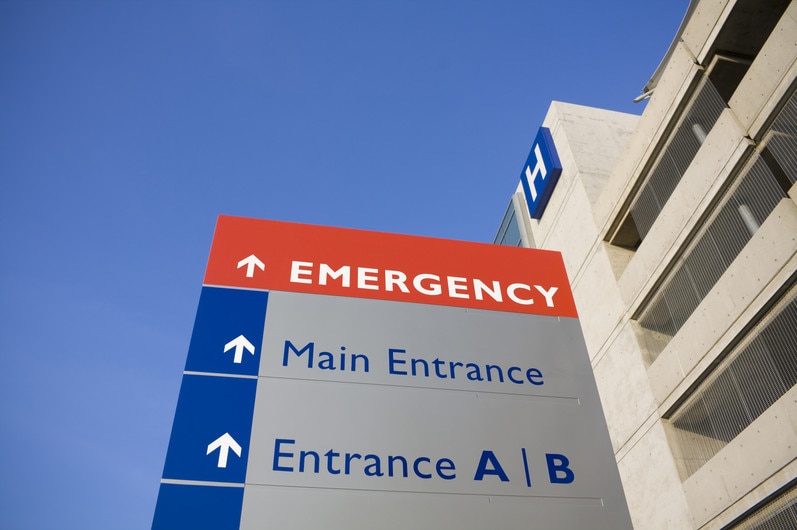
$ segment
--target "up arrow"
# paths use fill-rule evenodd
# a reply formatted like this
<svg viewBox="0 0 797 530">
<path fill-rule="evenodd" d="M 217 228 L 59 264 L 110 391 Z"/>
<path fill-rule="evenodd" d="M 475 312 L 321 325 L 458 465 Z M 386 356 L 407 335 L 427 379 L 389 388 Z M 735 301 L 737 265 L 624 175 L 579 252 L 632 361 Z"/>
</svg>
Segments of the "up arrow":
<svg viewBox="0 0 797 530">
<path fill-rule="evenodd" d="M 217 467 L 220 468 L 226 468 L 229 451 L 232 450 L 237 456 L 241 457 L 241 447 L 232 437 L 229 433 L 225 433 L 207 446 L 207 456 L 218 448 L 219 452 Z"/>
<path fill-rule="evenodd" d="M 255 346 L 247 339 L 242 335 L 239 336 L 227 343 L 224 348 L 225 353 L 235 347 L 233 363 L 240 364 L 242 361 L 243 353 L 246 349 L 251 355 L 255 355 Z"/>
<path fill-rule="evenodd" d="M 239 269 L 246 266 L 246 277 L 251 278 L 254 276 L 254 271 L 256 267 L 262 271 L 265 269 L 265 264 L 261 261 L 253 254 L 252 254 L 247 257 L 239 261 L 237 267 Z"/>
</svg>

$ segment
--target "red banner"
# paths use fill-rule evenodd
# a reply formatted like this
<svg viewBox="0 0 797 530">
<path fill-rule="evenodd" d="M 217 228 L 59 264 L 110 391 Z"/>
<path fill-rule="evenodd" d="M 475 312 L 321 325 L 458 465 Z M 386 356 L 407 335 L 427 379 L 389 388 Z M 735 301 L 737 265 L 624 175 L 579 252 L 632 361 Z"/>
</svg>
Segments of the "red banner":
<svg viewBox="0 0 797 530">
<path fill-rule="evenodd" d="M 225 216 L 219 216 L 205 276 L 205 285 L 236 287 L 376 299 L 556 316 L 576 317 L 577 313 L 562 259 L 558 252 L 367 231 Z"/>
</svg>

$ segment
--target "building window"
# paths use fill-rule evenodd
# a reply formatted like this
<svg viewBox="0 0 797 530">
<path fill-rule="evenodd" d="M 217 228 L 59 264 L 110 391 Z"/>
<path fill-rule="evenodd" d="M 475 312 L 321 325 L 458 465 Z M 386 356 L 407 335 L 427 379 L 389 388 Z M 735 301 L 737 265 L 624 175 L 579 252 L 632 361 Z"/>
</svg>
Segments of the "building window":
<svg viewBox="0 0 797 530">
<path fill-rule="evenodd" d="M 769 0 L 764 7 L 759 0 L 737 0 L 717 36 L 703 75 L 697 84 L 692 96 L 669 132 L 665 134 L 651 165 L 645 169 L 640 185 L 608 233 L 606 240 L 613 245 L 635 250 L 642 242 L 715 123 L 725 108 L 751 65 L 790 4 L 790 0 Z"/>
<path fill-rule="evenodd" d="M 732 530 L 789 530 L 797 528 L 797 484 L 786 487 L 785 491 L 776 494 L 774 498 L 765 502 L 762 506 L 729 527 Z"/>
<path fill-rule="evenodd" d="M 797 287 L 792 287 L 771 310 L 759 318 L 754 324 L 690 395 L 668 418 L 673 429 L 676 460 L 683 480 L 688 478 L 708 461 L 797 383 L 797 358 L 794 354 L 794 345 L 797 340 Z"/>
<path fill-rule="evenodd" d="M 676 124 L 650 168 L 647 174 L 621 221 L 609 238 L 612 244 L 631 249 L 636 249 L 652 227 L 659 214 L 694 158 L 709 132 L 727 106 L 708 77 L 703 77 L 694 95 L 683 114 Z"/>
<path fill-rule="evenodd" d="M 687 247 L 658 288 L 653 289 L 654 295 L 635 315 L 635 319 L 642 328 L 648 361 L 653 362 L 673 337 L 688 320 L 693 312 L 731 264 L 779 201 L 786 196 L 762 158 L 755 154 L 753 162 L 745 170 L 743 175 L 725 195 L 718 206 L 698 230 Z"/>
<path fill-rule="evenodd" d="M 526 231 L 523 229 L 521 216 L 517 213 L 523 205 L 521 194 L 516 193 L 512 198 L 509 204 L 493 243 L 501 245 L 524 247 L 532 246 L 523 237 Z"/>
<path fill-rule="evenodd" d="M 634 317 L 643 330 L 642 336 L 648 361 L 652 363 L 684 324 L 739 254 L 781 199 L 787 197 L 787 191 L 797 180 L 797 98 L 793 95 L 765 135 L 761 154 L 754 153 L 735 181 L 708 214 L 668 273 L 653 291 L 653 296 L 641 306 Z"/>
</svg>

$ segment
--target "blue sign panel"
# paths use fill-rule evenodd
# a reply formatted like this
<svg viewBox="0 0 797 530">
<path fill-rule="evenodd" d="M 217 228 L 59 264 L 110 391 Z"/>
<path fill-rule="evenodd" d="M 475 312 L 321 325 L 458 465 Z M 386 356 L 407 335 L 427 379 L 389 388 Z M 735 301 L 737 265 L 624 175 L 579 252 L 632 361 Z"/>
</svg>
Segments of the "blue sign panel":
<svg viewBox="0 0 797 530">
<path fill-rule="evenodd" d="M 153 523 L 152 530 L 171 530 L 184 528 L 194 530 L 239 530 L 244 491 L 243 487 L 227 487 L 173 484 L 163 483 L 160 487 Z"/>
<path fill-rule="evenodd" d="M 562 170 L 561 164 L 549 128 L 541 127 L 534 142 L 521 175 L 521 180 L 524 190 L 526 200 L 531 218 L 540 219 L 545 209 Z"/>
<path fill-rule="evenodd" d="M 189 372 L 199 372 L 249 375 L 256 376 L 258 373 L 268 293 L 263 291 L 257 291 L 204 287 L 201 294 L 185 368 Z"/>
<path fill-rule="evenodd" d="M 193 480 L 232 483 L 244 483 L 248 456 L 257 381 L 253 378 L 206 376 L 185 374 L 182 382 L 163 474 L 163 479 Z"/>
</svg>

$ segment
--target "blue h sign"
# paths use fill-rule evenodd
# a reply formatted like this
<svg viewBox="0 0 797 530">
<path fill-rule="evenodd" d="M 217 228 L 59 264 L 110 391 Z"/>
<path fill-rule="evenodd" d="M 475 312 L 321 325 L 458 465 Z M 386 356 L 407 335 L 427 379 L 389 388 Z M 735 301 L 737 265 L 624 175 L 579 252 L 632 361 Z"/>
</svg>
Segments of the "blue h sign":
<svg viewBox="0 0 797 530">
<path fill-rule="evenodd" d="M 521 175 L 521 181 L 523 186 L 528 207 L 531 218 L 540 219 L 561 173 L 562 167 L 549 129 L 541 127 L 534 142 Z"/>
</svg>

